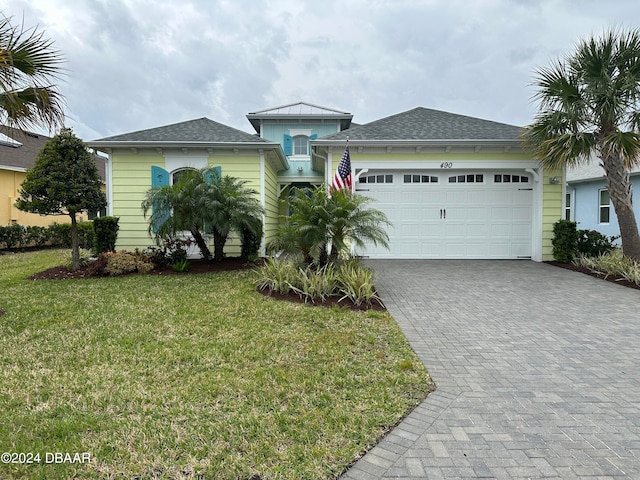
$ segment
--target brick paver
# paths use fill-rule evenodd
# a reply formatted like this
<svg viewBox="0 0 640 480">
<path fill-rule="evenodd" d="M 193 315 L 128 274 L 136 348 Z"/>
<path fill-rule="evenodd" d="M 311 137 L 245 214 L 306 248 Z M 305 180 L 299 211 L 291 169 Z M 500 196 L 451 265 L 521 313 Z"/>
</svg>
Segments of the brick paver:
<svg viewBox="0 0 640 480">
<path fill-rule="evenodd" d="M 640 292 L 552 266 L 528 261 L 370 261 L 377 274 L 377 287 L 389 310 L 428 369 L 438 389 L 342 477 L 349 480 L 392 479 L 620 479 L 640 479 Z"/>
</svg>

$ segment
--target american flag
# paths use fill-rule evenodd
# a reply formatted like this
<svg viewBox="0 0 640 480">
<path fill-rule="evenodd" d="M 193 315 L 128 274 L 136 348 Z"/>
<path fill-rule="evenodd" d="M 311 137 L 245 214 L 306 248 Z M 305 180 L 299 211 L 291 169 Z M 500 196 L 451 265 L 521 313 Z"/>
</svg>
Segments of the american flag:
<svg viewBox="0 0 640 480">
<path fill-rule="evenodd" d="M 336 190 L 341 189 L 347 189 L 351 190 L 352 186 L 352 176 L 349 149 L 348 144 L 341 159 L 332 182 L 331 188 Z"/>
</svg>

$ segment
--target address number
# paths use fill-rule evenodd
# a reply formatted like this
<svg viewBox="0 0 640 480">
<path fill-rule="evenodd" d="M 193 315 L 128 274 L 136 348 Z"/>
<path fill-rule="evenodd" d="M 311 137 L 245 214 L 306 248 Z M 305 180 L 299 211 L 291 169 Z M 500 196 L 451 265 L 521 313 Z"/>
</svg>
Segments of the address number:
<svg viewBox="0 0 640 480">
<path fill-rule="evenodd" d="M 451 169 L 453 167 L 453 163 L 451 162 L 444 162 L 440 164 L 440 168 L 445 169 Z"/>
</svg>

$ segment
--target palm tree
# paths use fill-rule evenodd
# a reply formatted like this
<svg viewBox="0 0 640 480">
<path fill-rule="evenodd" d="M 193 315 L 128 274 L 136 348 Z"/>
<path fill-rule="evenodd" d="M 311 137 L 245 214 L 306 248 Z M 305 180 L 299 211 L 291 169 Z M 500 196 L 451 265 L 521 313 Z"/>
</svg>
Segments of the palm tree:
<svg viewBox="0 0 640 480">
<path fill-rule="evenodd" d="M 263 209 L 257 197 L 258 191 L 247 187 L 247 181 L 228 176 L 225 176 L 207 185 L 207 200 L 208 210 L 206 219 L 210 226 L 210 230 L 213 235 L 214 245 L 214 261 L 221 261 L 224 256 L 224 248 L 231 232 L 234 231 L 241 235 L 244 229 L 256 236 L 262 236 L 262 219 Z"/>
<path fill-rule="evenodd" d="M 350 189 L 340 189 L 333 192 L 328 202 L 330 207 L 326 210 L 331 212 L 329 227 L 329 237 L 331 241 L 331 249 L 330 260 L 336 260 L 340 253 L 347 251 L 353 246 L 364 248 L 366 241 L 389 249 L 388 234 L 382 225 L 391 225 L 384 213 L 376 209 L 367 207 L 372 200 L 365 196 L 353 194 Z"/>
<path fill-rule="evenodd" d="M 151 209 L 149 221 L 149 232 L 154 235 L 158 242 L 166 238 L 173 237 L 180 232 L 189 231 L 205 259 L 210 260 L 212 257 L 204 233 L 206 229 L 207 217 L 211 208 L 208 196 L 207 184 L 204 180 L 203 171 L 187 170 L 180 175 L 179 181 L 172 185 L 153 188 L 147 191 L 142 207 L 145 217 Z"/>
<path fill-rule="evenodd" d="M 384 245 L 388 249 L 388 236 L 382 225 L 389 225 L 389 221 L 383 212 L 367 207 L 372 199 L 353 194 L 347 189 L 336 190 L 330 196 L 326 187 L 322 186 L 311 190 L 297 189 L 289 201 L 291 213 L 270 244 L 271 249 L 282 250 L 292 253 L 301 253 L 305 263 L 311 263 L 315 260 L 321 266 L 337 259 L 341 253 L 347 253 L 352 245 L 362 247 L 368 242 Z"/>
<path fill-rule="evenodd" d="M 205 259 L 219 261 L 223 259 L 223 251 L 228 238 L 232 231 L 240 232 L 245 229 L 257 236 L 262 234 L 262 208 L 254 190 L 246 187 L 247 181 L 228 176 L 221 178 L 215 174 L 215 169 L 207 168 L 201 170 L 186 170 L 174 185 L 153 188 L 148 191 L 142 204 L 145 217 L 151 211 L 149 219 L 149 232 L 155 235 L 157 242 L 168 237 L 173 237 L 180 232 L 189 231 Z M 214 255 L 211 254 L 205 234 L 212 234 L 214 242 Z"/>
<path fill-rule="evenodd" d="M 632 203 L 632 191 L 630 179 L 630 169 L 639 163 L 640 145 L 640 34 L 639 30 L 619 31 L 612 30 L 599 37 L 581 41 L 572 55 L 563 60 L 556 61 L 551 67 L 538 69 L 535 84 L 538 88 L 535 98 L 540 102 L 539 110 L 532 124 L 526 128 L 525 140 L 543 166 L 554 169 L 566 166 L 577 166 L 587 163 L 592 155 L 597 156 L 604 170 L 608 189 L 619 223 L 624 255 L 640 262 L 640 237 Z"/>
<path fill-rule="evenodd" d="M 43 32 L 37 32 L 35 28 L 24 30 L 23 25 L 19 28 L 12 25 L 10 19 L 4 18 L 0 23 L 0 122 L 14 128 L 25 129 L 33 125 L 40 124 L 52 130 L 56 127 L 63 125 L 64 118 L 63 107 L 64 100 L 52 82 L 62 73 L 60 65 L 64 60 L 60 53 L 52 48 L 53 42 L 43 37 Z"/>
</svg>

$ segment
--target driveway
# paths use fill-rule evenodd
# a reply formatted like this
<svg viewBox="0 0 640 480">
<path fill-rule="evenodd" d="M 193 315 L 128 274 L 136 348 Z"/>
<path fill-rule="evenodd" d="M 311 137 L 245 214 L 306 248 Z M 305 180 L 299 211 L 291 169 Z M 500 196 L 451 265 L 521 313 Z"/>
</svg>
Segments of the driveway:
<svg viewBox="0 0 640 480">
<path fill-rule="evenodd" d="M 378 291 L 434 380 L 438 389 L 344 475 L 343 479 L 472 479 L 477 478 L 518 479 L 556 478 L 561 479 L 640 479 L 640 291 L 615 285 L 586 275 L 531 261 L 379 261 L 367 262 L 376 270 Z"/>
</svg>

